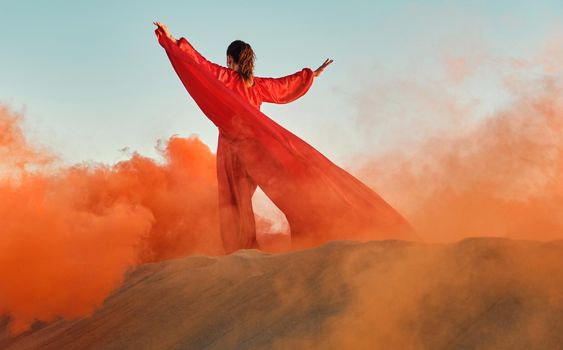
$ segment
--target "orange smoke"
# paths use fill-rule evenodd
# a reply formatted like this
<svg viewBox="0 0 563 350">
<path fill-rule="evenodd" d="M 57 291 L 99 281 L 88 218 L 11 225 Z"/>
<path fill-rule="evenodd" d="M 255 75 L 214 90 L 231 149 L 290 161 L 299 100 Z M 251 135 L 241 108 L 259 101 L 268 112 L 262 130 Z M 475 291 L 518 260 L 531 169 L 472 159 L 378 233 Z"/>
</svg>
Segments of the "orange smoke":
<svg viewBox="0 0 563 350">
<path fill-rule="evenodd" d="M 96 164 L 75 166 L 68 168 L 57 167 L 52 155 L 33 148 L 26 140 L 18 124 L 20 117 L 2 107 L 0 115 L 0 215 L 2 224 L 0 234 L 0 314 L 8 314 L 12 316 L 11 331 L 18 332 L 25 330 L 35 320 L 50 321 L 58 316 L 73 317 L 91 313 L 121 281 L 126 270 L 136 263 L 164 259 L 194 253 L 221 254 L 222 250 L 218 230 L 214 154 L 196 138 L 183 139 L 174 136 L 160 148 L 165 160 L 162 164 L 135 154 L 130 159 L 111 166 Z"/>
<path fill-rule="evenodd" d="M 486 118 L 475 127 L 465 131 L 455 130 L 442 136 L 432 137 L 415 151 L 389 154 L 372 162 L 362 170 L 363 176 L 407 217 L 418 231 L 422 238 L 431 241 L 452 241 L 471 236 L 498 236 L 523 239 L 546 240 L 563 238 L 563 145 L 563 98 L 561 81 L 549 76 L 538 82 L 531 82 L 527 89 L 513 88 L 513 102 L 507 107 Z"/>
</svg>

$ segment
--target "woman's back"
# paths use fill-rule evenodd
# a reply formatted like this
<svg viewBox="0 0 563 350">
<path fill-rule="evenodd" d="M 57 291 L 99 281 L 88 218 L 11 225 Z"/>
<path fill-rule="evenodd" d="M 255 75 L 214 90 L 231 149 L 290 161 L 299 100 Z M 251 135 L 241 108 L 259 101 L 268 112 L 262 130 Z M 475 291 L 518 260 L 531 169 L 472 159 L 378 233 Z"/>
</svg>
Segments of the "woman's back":
<svg viewBox="0 0 563 350">
<path fill-rule="evenodd" d="M 256 108 L 260 109 L 262 102 L 282 104 L 288 103 L 293 101 L 304 95 L 312 85 L 314 78 L 314 72 L 309 68 L 305 68 L 293 74 L 279 78 L 268 78 L 254 77 L 252 86 L 248 86 L 239 73 L 232 69 L 211 62 L 206 59 L 184 38 L 177 39 L 177 45 L 183 52 L 187 54 L 200 66 L 210 73 L 220 81 Z"/>
</svg>

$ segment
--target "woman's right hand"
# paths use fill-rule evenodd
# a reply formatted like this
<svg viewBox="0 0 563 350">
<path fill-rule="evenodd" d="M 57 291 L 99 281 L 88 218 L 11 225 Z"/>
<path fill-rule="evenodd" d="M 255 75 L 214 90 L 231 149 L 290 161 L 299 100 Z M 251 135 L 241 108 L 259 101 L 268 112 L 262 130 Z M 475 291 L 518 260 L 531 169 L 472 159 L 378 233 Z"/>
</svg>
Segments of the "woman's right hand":
<svg viewBox="0 0 563 350">
<path fill-rule="evenodd" d="M 320 75 L 324 70 L 327 67 L 332 63 L 333 63 L 333 60 L 331 59 L 326 59 L 322 65 L 314 71 L 314 76 L 316 77 Z"/>
<path fill-rule="evenodd" d="M 171 34 L 168 29 L 166 25 L 160 22 L 153 22 L 153 24 L 157 26 L 157 31 L 160 31 L 161 33 L 162 34 L 169 38 L 173 41 L 176 42 L 176 40 Z"/>
</svg>

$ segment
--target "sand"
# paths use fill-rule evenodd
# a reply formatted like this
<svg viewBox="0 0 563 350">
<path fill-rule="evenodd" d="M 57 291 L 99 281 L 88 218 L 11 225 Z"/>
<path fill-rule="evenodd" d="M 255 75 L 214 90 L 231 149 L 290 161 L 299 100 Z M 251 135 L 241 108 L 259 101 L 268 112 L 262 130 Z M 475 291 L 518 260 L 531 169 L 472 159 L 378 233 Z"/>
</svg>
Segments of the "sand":
<svg viewBox="0 0 563 350">
<path fill-rule="evenodd" d="M 316 248 L 281 254 L 270 254 L 247 249 L 225 257 L 193 256 L 140 266 L 128 272 L 123 284 L 109 296 L 92 316 L 74 320 L 58 320 L 47 324 L 36 322 L 32 329 L 15 337 L 9 335 L 7 330 L 8 316 L 0 320 L 0 349 L 295 349 L 306 348 L 331 349 L 563 349 L 563 241 L 545 243 L 494 238 L 472 238 L 453 244 L 425 244 L 394 241 L 368 242 L 335 241 Z"/>
</svg>

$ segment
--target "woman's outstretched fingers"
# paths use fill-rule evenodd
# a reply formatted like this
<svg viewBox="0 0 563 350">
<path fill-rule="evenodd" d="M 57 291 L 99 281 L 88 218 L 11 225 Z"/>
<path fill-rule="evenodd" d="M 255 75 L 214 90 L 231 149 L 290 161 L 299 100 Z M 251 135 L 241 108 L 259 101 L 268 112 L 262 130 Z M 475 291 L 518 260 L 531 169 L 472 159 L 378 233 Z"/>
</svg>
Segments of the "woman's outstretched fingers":
<svg viewBox="0 0 563 350">
<path fill-rule="evenodd" d="M 168 30 L 166 25 L 160 22 L 155 22 L 157 21 L 153 22 L 153 24 L 157 26 L 158 28 L 159 29 L 166 33 Z"/>
<path fill-rule="evenodd" d="M 329 65 L 334 61 L 331 59 L 326 59 L 323 63 L 318 69 L 314 71 L 314 76 L 316 77 L 320 75 L 328 65 Z"/>
</svg>

